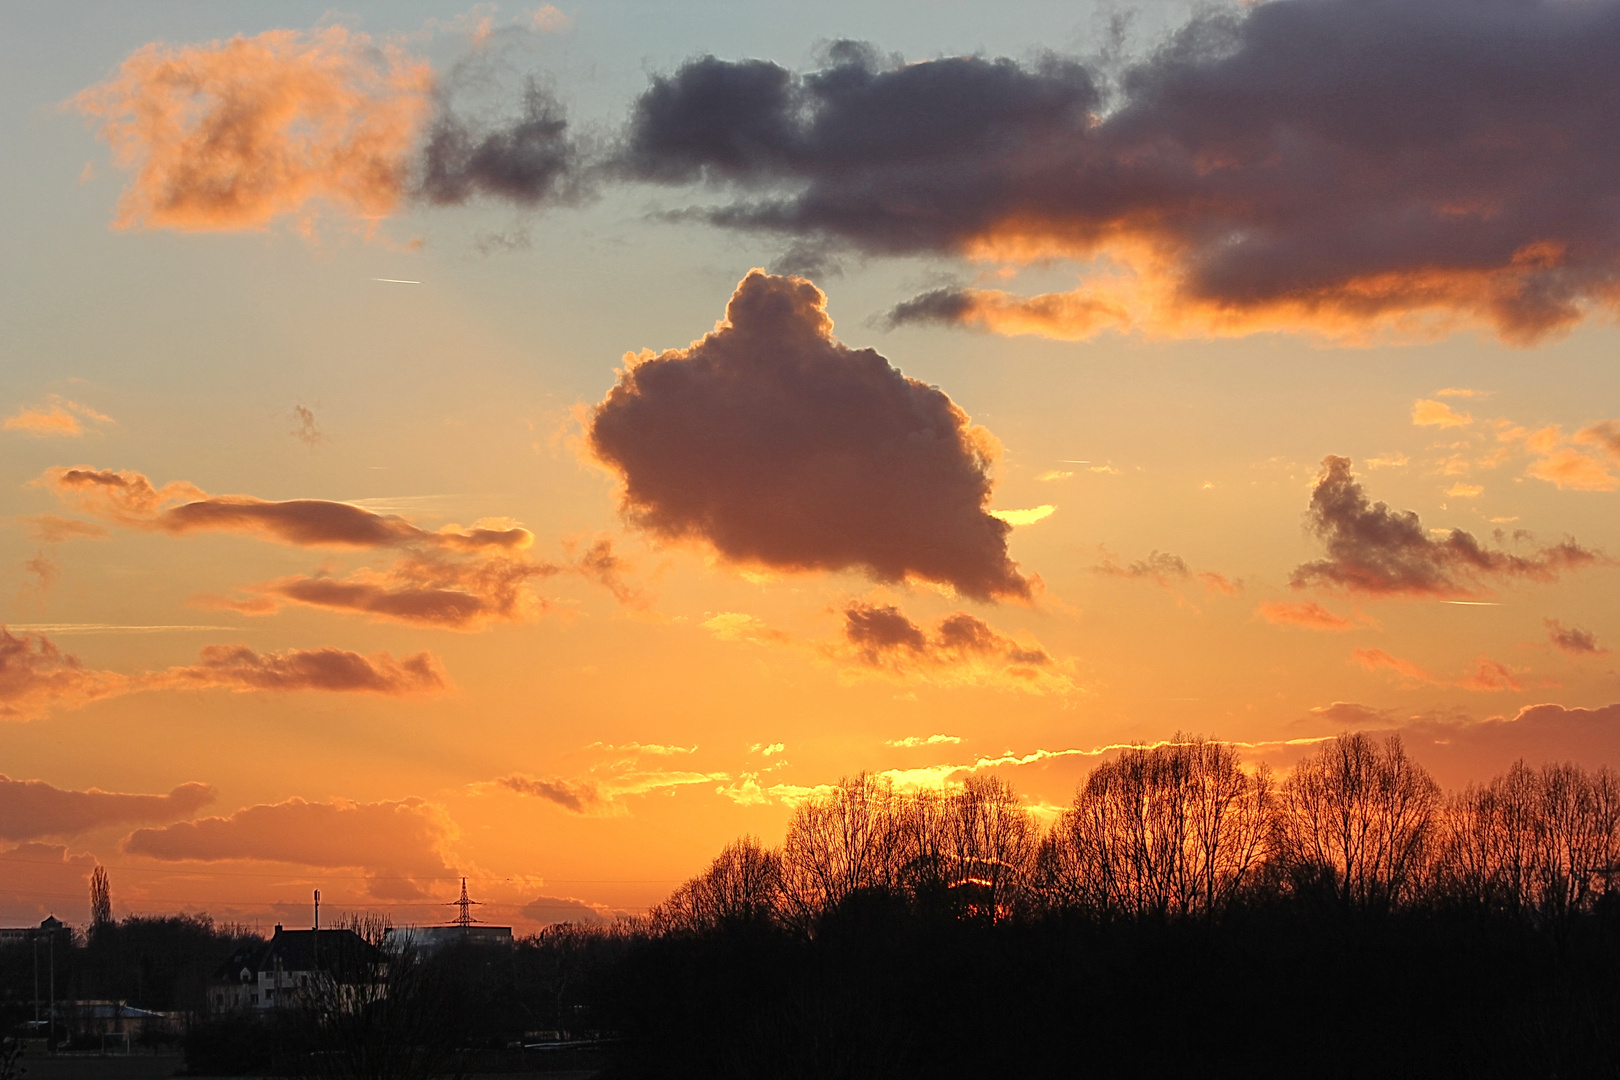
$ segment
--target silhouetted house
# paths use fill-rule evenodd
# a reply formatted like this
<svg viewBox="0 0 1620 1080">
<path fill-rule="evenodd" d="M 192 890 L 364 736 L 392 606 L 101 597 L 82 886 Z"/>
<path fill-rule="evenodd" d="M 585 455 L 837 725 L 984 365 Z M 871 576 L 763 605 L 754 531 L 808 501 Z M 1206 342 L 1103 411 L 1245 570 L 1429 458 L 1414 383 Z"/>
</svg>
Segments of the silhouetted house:
<svg viewBox="0 0 1620 1080">
<path fill-rule="evenodd" d="M 48 917 L 37 926 L 0 928 L 0 945 L 27 943 L 37 936 L 42 937 L 52 934 L 66 934 L 71 933 L 70 929 L 53 915 Z"/>
<path fill-rule="evenodd" d="M 380 983 L 386 973 L 386 954 L 349 929 L 287 930 L 278 924 L 270 941 L 235 953 L 216 969 L 209 992 L 210 1008 L 215 1012 L 255 1011 L 295 1006 L 315 995 L 337 991 L 340 997 L 357 985 Z"/>
<path fill-rule="evenodd" d="M 451 924 L 432 926 L 408 926 L 388 929 L 385 934 L 385 947 L 411 946 L 423 955 L 429 955 L 449 945 L 460 944 L 513 947 L 515 943 L 511 927 L 480 924 L 468 925 Z"/>
</svg>

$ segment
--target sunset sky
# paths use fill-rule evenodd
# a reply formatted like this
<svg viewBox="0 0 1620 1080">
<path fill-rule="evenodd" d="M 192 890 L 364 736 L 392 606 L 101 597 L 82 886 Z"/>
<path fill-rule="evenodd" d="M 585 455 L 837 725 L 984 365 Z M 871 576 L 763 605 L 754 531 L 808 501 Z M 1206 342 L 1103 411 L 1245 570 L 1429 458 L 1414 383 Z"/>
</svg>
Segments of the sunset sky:
<svg viewBox="0 0 1620 1080">
<path fill-rule="evenodd" d="M 1193 732 L 1239 743 L 1247 760 L 1284 770 L 1317 740 L 1345 730 L 1394 731 L 1446 787 L 1486 779 L 1518 759 L 1620 765 L 1620 331 L 1620 3 L 1615 0 L 1277 0 L 1256 4 L 581 2 L 567 5 L 18 3 L 0 37 L 0 857 L 0 923 L 86 918 L 90 868 L 108 866 L 117 914 L 205 910 L 220 920 L 305 923 L 316 887 L 328 908 L 438 923 L 465 875 L 484 919 L 518 928 L 644 911 L 740 833 L 777 843 L 798 799 L 863 768 L 914 788 L 997 771 L 1048 821 L 1108 749 Z"/>
</svg>

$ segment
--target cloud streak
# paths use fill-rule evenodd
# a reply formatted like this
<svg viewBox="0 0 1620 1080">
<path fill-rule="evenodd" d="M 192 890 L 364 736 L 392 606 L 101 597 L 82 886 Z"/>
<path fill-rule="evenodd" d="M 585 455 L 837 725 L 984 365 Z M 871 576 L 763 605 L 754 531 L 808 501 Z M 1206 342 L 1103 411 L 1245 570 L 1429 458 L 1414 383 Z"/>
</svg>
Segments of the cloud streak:
<svg viewBox="0 0 1620 1080">
<path fill-rule="evenodd" d="M 86 431 L 84 420 L 99 425 L 113 424 L 111 418 L 89 407 L 52 393 L 45 404 L 24 407 L 0 423 L 0 429 L 37 437 L 81 437 Z"/>
<path fill-rule="evenodd" d="M 167 821 L 190 816 L 216 799 L 218 791 L 211 785 L 193 782 L 180 785 L 164 795 L 108 792 L 95 788 L 81 791 L 57 788 L 41 780 L 16 780 L 0 774 L 0 840 L 25 841 L 51 837 L 70 837 L 108 826 Z"/>
<path fill-rule="evenodd" d="M 77 657 L 62 650 L 42 634 L 15 635 L 0 626 L 0 718 L 30 720 L 56 709 L 74 709 L 98 700 L 144 691 L 225 689 L 240 692 L 357 692 L 401 696 L 438 692 L 448 687 L 437 658 L 425 652 L 397 660 L 387 652 L 365 655 L 330 647 L 262 653 L 241 645 L 205 645 L 196 663 L 130 675 L 86 668 Z"/>
<path fill-rule="evenodd" d="M 1480 692 L 1522 691 L 1525 685 L 1504 665 L 1485 656 L 1478 657 L 1473 671 L 1453 681 L 1435 676 L 1413 662 L 1394 656 L 1377 648 L 1357 648 L 1352 654 L 1350 661 L 1370 671 L 1389 671 L 1405 682 L 1458 688 Z"/>
<path fill-rule="evenodd" d="M 700 541 L 729 562 L 786 571 L 859 571 L 878 581 L 918 580 L 943 584 L 974 600 L 1028 599 L 1034 585 L 1007 555 L 1007 538 L 1012 526 L 988 513 L 997 443 L 940 390 L 904 376 L 873 350 L 851 350 L 834 339 L 822 292 L 805 280 L 753 271 L 739 284 L 717 329 L 689 347 L 628 358 L 615 386 L 589 417 L 588 448 L 622 481 L 621 508 L 629 523 L 665 541 Z"/>
<path fill-rule="evenodd" d="M 1226 596 L 1235 596 L 1241 589 L 1241 583 L 1214 571 L 1202 571 L 1194 573 L 1183 558 L 1168 552 L 1152 551 L 1146 559 L 1122 565 L 1115 556 L 1105 550 L 1102 562 L 1091 568 L 1093 573 L 1103 576 L 1137 580 L 1150 580 L 1166 589 L 1181 581 L 1196 580 L 1210 592 Z"/>
<path fill-rule="evenodd" d="M 1376 627 L 1376 623 L 1359 614 L 1353 617 L 1340 615 L 1331 611 L 1314 601 L 1295 603 L 1270 601 L 1259 604 L 1255 613 L 1272 624 L 1292 626 L 1315 631 L 1336 632 L 1348 631 L 1362 624 Z"/>
<path fill-rule="evenodd" d="M 309 549 L 390 550 L 401 553 L 386 569 L 361 568 L 341 577 L 326 573 L 292 576 L 247 586 L 234 596 L 202 596 L 198 606 L 267 616 L 289 603 L 410 624 L 476 631 L 491 622 L 530 619 L 546 606 L 530 589 L 531 582 L 561 573 L 562 567 L 528 558 L 534 534 L 504 518 L 427 531 L 396 515 L 378 513 L 349 503 L 310 499 L 271 501 L 245 495 L 210 495 L 185 480 L 158 487 L 141 473 L 81 467 L 48 470 L 39 482 L 88 513 L 128 528 L 179 535 L 215 532 L 235 534 Z M 622 564 L 600 545 L 591 550 L 596 562 L 580 571 L 627 595 L 631 591 L 621 578 Z"/>
</svg>

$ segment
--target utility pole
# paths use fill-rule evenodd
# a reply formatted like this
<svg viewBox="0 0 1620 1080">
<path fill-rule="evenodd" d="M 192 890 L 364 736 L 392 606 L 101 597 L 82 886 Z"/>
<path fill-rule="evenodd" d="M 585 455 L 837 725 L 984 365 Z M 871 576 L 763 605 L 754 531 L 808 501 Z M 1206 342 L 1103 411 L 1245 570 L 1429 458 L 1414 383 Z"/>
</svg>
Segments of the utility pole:
<svg viewBox="0 0 1620 1080">
<path fill-rule="evenodd" d="M 320 970 L 319 959 L 319 941 L 320 925 L 319 921 L 320 891 L 315 888 L 314 893 L 313 959 L 315 970 L 318 976 Z"/>
<path fill-rule="evenodd" d="M 40 989 L 38 955 L 39 931 L 36 927 L 31 936 L 33 947 L 33 997 L 34 1029 L 37 1034 L 39 1024 Z"/>
<path fill-rule="evenodd" d="M 51 928 L 48 941 L 49 955 L 49 976 L 50 998 L 49 1021 L 49 1040 L 50 1046 L 49 1053 L 54 1057 L 57 1048 L 55 1034 L 56 1009 L 54 948 L 56 936 L 55 928 Z"/>
</svg>

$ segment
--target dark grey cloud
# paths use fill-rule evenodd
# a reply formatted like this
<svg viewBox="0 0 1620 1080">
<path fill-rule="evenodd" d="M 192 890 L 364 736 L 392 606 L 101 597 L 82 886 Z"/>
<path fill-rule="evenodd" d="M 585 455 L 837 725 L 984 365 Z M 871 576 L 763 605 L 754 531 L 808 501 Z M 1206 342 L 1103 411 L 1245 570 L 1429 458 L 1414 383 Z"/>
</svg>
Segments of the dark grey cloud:
<svg viewBox="0 0 1620 1080">
<path fill-rule="evenodd" d="M 561 779 L 539 779 L 515 775 L 501 778 L 496 782 L 517 793 L 537 797 L 551 802 L 578 815 L 601 809 L 605 804 L 605 799 L 595 784 L 588 781 L 572 781 Z"/>
<path fill-rule="evenodd" d="M 1010 526 L 988 513 L 995 442 L 941 390 L 905 376 L 873 350 L 852 350 L 834 339 L 822 292 L 807 281 L 753 271 L 738 285 L 721 326 L 691 346 L 633 360 L 591 416 L 586 436 L 592 453 L 622 478 L 622 510 L 630 523 L 664 540 L 700 540 L 731 561 L 793 571 L 858 570 L 887 583 L 912 578 L 946 584 L 973 599 L 1028 598 L 1033 587 L 1006 552 Z"/>
<path fill-rule="evenodd" d="M 1112 82 L 1074 60 L 950 57 L 907 64 L 848 42 L 833 46 L 824 67 L 801 75 L 765 61 L 699 58 L 655 79 L 634 107 L 617 165 L 623 174 L 659 184 L 719 184 L 723 198 L 702 213 L 711 222 L 877 254 L 957 254 L 995 248 L 1013 257 L 1126 255 L 1159 294 L 1163 326 L 1194 312 L 1209 326 L 1257 318 L 1339 329 L 1420 313 L 1478 321 L 1512 342 L 1529 342 L 1574 324 L 1592 307 L 1614 309 L 1620 294 L 1620 210 L 1612 180 L 1620 166 L 1620 3 L 1609 0 L 1277 0 L 1201 13 Z M 927 294 L 895 310 L 900 321 L 1058 323 L 1096 319 L 1083 293 L 1026 298 L 968 289 Z M 1131 310 L 1125 322 L 1148 321 L 1147 311 Z"/>
<path fill-rule="evenodd" d="M 1528 555 L 1483 546 L 1469 533 L 1455 528 L 1437 537 L 1424 528 L 1416 512 L 1391 510 L 1384 502 L 1372 503 L 1351 471 L 1351 459 L 1331 455 L 1325 458 L 1307 516 L 1307 527 L 1326 546 L 1327 558 L 1297 566 L 1290 579 L 1293 587 L 1324 586 L 1377 595 L 1444 598 L 1468 597 L 1482 594 L 1490 580 L 1528 579 L 1538 581 L 1553 581 L 1562 573 L 1608 561 L 1607 557 L 1568 538 L 1555 545 L 1535 547 Z M 1521 532 L 1514 539 L 1527 542 L 1533 538 Z"/>
<path fill-rule="evenodd" d="M 419 195 L 435 205 L 460 204 L 478 197 L 508 201 L 528 208 L 567 197 L 576 185 L 582 160 L 580 147 L 571 134 L 563 105 L 532 76 L 526 82 L 521 114 L 503 123 L 480 123 L 458 114 L 448 102 L 442 102 L 421 153 Z"/>
<path fill-rule="evenodd" d="M 855 602 L 844 608 L 844 636 L 861 661 L 871 666 L 902 671 L 919 666 L 951 667 L 979 659 L 990 659 L 1018 667 L 1043 668 L 1053 663 L 1051 657 L 1039 647 L 1026 647 L 994 630 L 989 624 L 967 613 L 958 612 L 943 618 L 931 635 L 895 606 Z"/>
<path fill-rule="evenodd" d="M 1558 620 L 1549 618 L 1544 620 L 1550 643 L 1560 650 L 1571 655 L 1588 655 L 1609 652 L 1606 648 L 1601 647 L 1596 636 L 1593 632 L 1576 627 L 1566 627 Z"/>
</svg>

